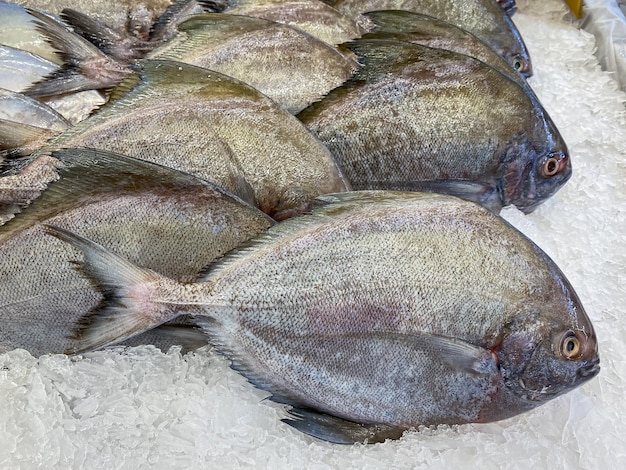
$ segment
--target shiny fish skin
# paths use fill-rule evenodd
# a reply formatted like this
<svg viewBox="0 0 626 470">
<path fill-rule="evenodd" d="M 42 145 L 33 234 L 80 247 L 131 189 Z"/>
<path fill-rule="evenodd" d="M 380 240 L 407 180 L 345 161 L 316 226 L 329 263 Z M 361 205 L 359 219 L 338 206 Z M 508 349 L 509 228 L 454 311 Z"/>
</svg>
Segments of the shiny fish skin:
<svg viewBox="0 0 626 470">
<path fill-rule="evenodd" d="M 58 65 L 34 54 L 17 49 L 8 46 L 0 45 L 0 87 L 11 91 L 18 92 L 24 91 L 33 84 L 59 69 Z"/>
<path fill-rule="evenodd" d="M 325 196 L 328 204 L 307 215 L 279 224 L 215 264 L 199 283 L 181 284 L 135 266 L 90 241 L 50 226 L 49 232 L 83 251 L 84 272 L 98 284 L 107 286 L 110 303 L 84 321 L 78 333 L 82 350 L 117 342 L 185 313 L 193 314 L 214 345 L 234 362 L 232 366 L 279 401 L 296 406 L 292 426 L 333 442 L 379 441 L 412 427 L 442 423 L 486 422 L 506 418 L 537 406 L 589 380 L 599 372 L 596 336 L 582 306 L 563 274 L 538 247 L 503 220 L 475 204 L 448 196 L 412 193 L 365 192 Z"/>
<path fill-rule="evenodd" d="M 218 0 L 203 3 L 215 6 L 214 11 L 224 12 L 229 14 L 244 15 L 261 18 L 286 24 L 300 29 L 331 45 L 337 45 L 360 37 L 364 30 L 357 21 L 320 1 L 316 0 Z"/>
<path fill-rule="evenodd" d="M 252 17 L 218 13 L 197 15 L 178 26 L 180 33 L 175 37 L 146 56 L 149 59 L 161 59 L 174 60 L 210 69 L 243 81 L 263 93 L 294 115 L 351 77 L 358 64 L 341 53 L 335 48 L 299 30 L 283 24 Z"/>
<path fill-rule="evenodd" d="M 529 54 L 519 32 L 507 13 L 503 11 L 494 0 L 340 0 L 333 6 L 348 16 L 354 17 L 361 13 L 378 10 L 405 10 L 432 16 L 448 22 L 468 31 L 489 45 L 510 64 L 526 77 L 532 76 L 532 67 Z"/>
<path fill-rule="evenodd" d="M 43 195 L 14 219 L 0 228 L 0 271 L 0 353 L 16 348 L 24 348 L 35 356 L 51 353 L 61 353 L 77 344 L 70 338 L 75 322 L 99 304 L 100 295 L 74 268 L 72 262 L 77 253 L 68 246 L 46 235 L 41 223 L 52 223 L 92 238 L 138 263 L 182 281 L 191 281 L 202 268 L 220 256 L 273 224 L 269 217 L 213 185 L 170 169 L 106 152 L 80 149 L 56 152 L 54 156 L 63 166 L 60 180 L 52 184 Z M 149 339 L 138 337 L 134 344 L 148 343 L 161 345 L 163 340 L 157 333 Z"/>
<path fill-rule="evenodd" d="M 567 148 L 553 122 L 534 97 L 496 70 L 479 61 L 463 55 L 402 42 L 381 40 L 360 40 L 349 45 L 363 64 L 353 79 L 298 115 L 304 124 L 329 147 L 354 189 L 436 190 L 446 192 L 478 202 L 494 210 L 512 204 L 529 213 L 558 190 L 570 178 L 571 170 Z"/>
<path fill-rule="evenodd" d="M 470 33 L 451 24 L 429 16 L 401 10 L 381 10 L 367 13 L 363 15 L 375 25 L 361 38 L 365 39 L 393 39 L 456 52 L 476 58 L 495 68 L 529 91 L 530 87 L 522 75 L 518 72 L 503 58 L 499 55 L 485 43 Z"/>
<path fill-rule="evenodd" d="M 172 61 L 144 61 L 138 68 L 138 74 L 113 91 L 111 102 L 98 113 L 55 138 L 42 152 L 68 147 L 87 147 L 113 151 L 185 171 L 211 181 L 248 200 L 253 199 L 264 212 L 275 218 L 287 218 L 306 210 L 312 199 L 321 194 L 346 190 L 347 186 L 330 153 L 298 120 L 257 91 L 242 82 L 212 71 Z"/>
</svg>

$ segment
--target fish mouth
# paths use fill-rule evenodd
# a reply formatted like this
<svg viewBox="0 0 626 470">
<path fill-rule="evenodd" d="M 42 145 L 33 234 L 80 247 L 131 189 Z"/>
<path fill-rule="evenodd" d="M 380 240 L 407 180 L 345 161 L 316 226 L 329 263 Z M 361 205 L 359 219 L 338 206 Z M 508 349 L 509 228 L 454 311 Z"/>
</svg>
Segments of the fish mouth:
<svg viewBox="0 0 626 470">
<path fill-rule="evenodd" d="M 576 374 L 576 376 L 568 386 L 562 387 L 564 386 L 555 387 L 551 384 L 543 385 L 540 389 L 528 387 L 522 378 L 518 378 L 518 384 L 524 392 L 523 396 L 528 400 L 533 401 L 544 401 L 549 400 L 566 392 L 577 386 L 581 385 L 599 374 L 600 370 L 599 358 L 596 358 L 595 360 L 579 368 Z"/>
</svg>

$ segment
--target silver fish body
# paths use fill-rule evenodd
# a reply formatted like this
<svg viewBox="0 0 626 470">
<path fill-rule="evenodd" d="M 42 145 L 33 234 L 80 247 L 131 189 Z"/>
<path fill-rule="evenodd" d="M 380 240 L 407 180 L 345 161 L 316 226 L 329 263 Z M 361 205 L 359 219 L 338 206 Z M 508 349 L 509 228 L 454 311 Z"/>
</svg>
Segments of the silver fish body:
<svg viewBox="0 0 626 470">
<path fill-rule="evenodd" d="M 363 15 L 374 24 L 367 34 L 363 35 L 363 39 L 384 38 L 404 41 L 435 48 L 449 50 L 474 57 L 495 68 L 527 90 L 531 90 L 524 77 L 501 56 L 485 43 L 470 33 L 449 23 L 430 16 L 402 10 L 380 10 L 366 13 Z"/>
<path fill-rule="evenodd" d="M 145 61 L 138 68 L 138 74 L 114 89 L 111 102 L 97 114 L 71 128 L 51 141 L 42 153 L 60 148 L 75 147 L 97 148 L 116 152 L 164 165 L 207 179 L 248 200 L 254 200 L 263 211 L 276 218 L 286 218 L 306 210 L 311 201 L 320 194 L 346 190 L 348 186 L 329 151 L 293 116 L 256 90 L 244 83 L 216 72 L 173 61 Z"/>
<path fill-rule="evenodd" d="M 248 16 L 215 13 L 194 16 L 178 26 L 179 34 L 147 55 L 147 59 L 163 59 L 180 61 L 213 70 L 246 82 L 294 114 L 300 111 L 351 77 L 358 64 L 341 53 L 335 48 L 297 29 L 284 24 Z"/>
<path fill-rule="evenodd" d="M 0 353 L 19 347 L 37 355 L 62 352 L 77 345 L 71 338 L 75 322 L 101 302 L 101 295 L 72 265 L 77 253 L 68 246 L 46 235 L 41 224 L 52 223 L 94 239 L 141 265 L 186 282 L 192 281 L 200 270 L 215 259 L 273 224 L 271 219 L 242 201 L 210 184 L 176 171 L 108 152 L 80 149 L 55 152 L 54 156 L 61 166 L 60 179 L 52 184 L 40 197 L 14 219 L 0 228 L 0 308 Z M 138 337 L 133 343 L 161 343 L 163 339 L 156 330 L 150 338 Z"/>
<path fill-rule="evenodd" d="M 7 46 L 0 45 L 0 87 L 11 91 L 18 92 L 24 91 L 33 84 L 41 80 L 48 75 L 53 73 L 59 69 L 58 65 L 34 54 Z"/>
<path fill-rule="evenodd" d="M 361 13 L 378 10 L 406 10 L 435 17 L 455 25 L 471 33 L 488 44 L 499 54 L 506 59 L 508 63 L 525 76 L 532 76 L 532 67 L 529 54 L 519 32 L 509 16 L 494 0 L 340 0 L 333 6 L 348 16 L 354 17 Z"/>
<path fill-rule="evenodd" d="M 293 405 L 291 425 L 307 433 L 336 442 L 377 441 L 400 436 L 406 428 L 443 423 L 486 422 L 510 417 L 539 405 L 587 381 L 599 372 L 597 342 L 590 320 L 563 274 L 538 247 L 500 218 L 473 203 L 448 196 L 416 193 L 358 192 L 324 197 L 328 204 L 306 215 L 277 225 L 219 262 L 197 283 L 181 284 L 135 266 L 89 240 L 50 226 L 49 231 L 82 251 L 85 262 L 84 270 L 95 283 L 106 287 L 111 302 L 84 322 L 77 332 L 82 350 L 117 342 L 189 312 L 215 344 L 251 382 L 272 393 L 275 400 Z"/>
<path fill-rule="evenodd" d="M 262 18 L 296 27 L 331 45 L 336 45 L 360 37 L 364 30 L 362 26 L 353 18 L 340 12 L 321 1 L 315 0 L 219 0 L 212 3 L 220 7 L 215 10 L 229 14 L 244 15 Z"/>
<path fill-rule="evenodd" d="M 360 40 L 348 45 L 364 64 L 354 78 L 302 112 L 298 116 L 311 131 L 328 146 L 354 189 L 436 190 L 467 198 L 496 210 L 511 203 L 527 213 L 557 191 L 571 176 L 571 168 L 567 148 L 556 127 L 534 96 L 493 68 L 468 56 L 397 41 L 377 40 Z"/>
</svg>

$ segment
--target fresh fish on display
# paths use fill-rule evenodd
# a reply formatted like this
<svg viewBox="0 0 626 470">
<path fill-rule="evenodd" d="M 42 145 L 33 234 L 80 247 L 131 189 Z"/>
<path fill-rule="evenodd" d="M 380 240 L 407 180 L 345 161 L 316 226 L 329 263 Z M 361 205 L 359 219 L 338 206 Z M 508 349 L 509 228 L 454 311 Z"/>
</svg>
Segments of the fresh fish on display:
<svg viewBox="0 0 626 470">
<path fill-rule="evenodd" d="M 260 91 L 292 113 L 297 113 L 349 79 L 359 65 L 337 49 L 299 30 L 283 24 L 252 17 L 217 13 L 197 15 L 179 25 L 179 34 L 146 56 L 150 59 L 165 59 L 179 61 L 213 70 L 243 81 Z"/>
<path fill-rule="evenodd" d="M 535 98 L 517 84 L 484 63 L 464 55 L 403 42 L 380 40 L 361 40 L 348 45 L 363 64 L 354 78 L 299 114 L 299 118 L 331 151 L 354 189 L 388 189 L 444 192 L 478 202 L 495 211 L 512 204 L 524 212 L 530 212 L 559 189 L 572 175 L 567 148 L 553 122 Z"/>
<path fill-rule="evenodd" d="M 76 332 L 79 351 L 90 350 L 121 341 L 185 314 L 191 314 L 216 348 L 232 361 L 232 366 L 257 386 L 271 393 L 274 400 L 293 406 L 288 424 L 319 438 L 339 443 L 376 442 L 399 437 L 405 430 L 425 425 L 496 421 L 532 409 L 588 381 L 599 372 L 597 341 L 592 324 L 566 278 L 544 252 L 502 219 L 475 204 L 448 196 L 416 193 L 365 192 L 326 196 L 328 204 L 307 215 L 278 224 L 210 267 L 200 282 L 183 284 L 137 266 L 112 251 L 65 229 L 48 226 L 47 231 L 81 251 L 84 258 L 83 273 L 102 289 L 105 300 L 101 308 L 82 321 Z"/>
<path fill-rule="evenodd" d="M 42 224 L 51 223 L 91 238 L 143 266 L 184 282 L 191 282 L 204 266 L 272 225 L 273 221 L 263 213 L 217 187 L 189 175 L 146 162 L 107 152 L 84 149 L 56 151 L 53 155 L 60 164 L 60 179 L 49 186 L 39 198 L 15 218 L 0 228 L 0 297 L 0 353 L 17 348 L 25 349 L 35 356 L 51 353 L 61 353 L 77 344 L 70 338 L 75 321 L 98 305 L 101 296 L 71 264 L 78 254 L 70 246 L 46 235 Z M 150 338 L 140 338 L 132 344 L 160 344 L 164 339 L 158 333 Z"/>
<path fill-rule="evenodd" d="M 244 83 L 216 72 L 172 61 L 144 61 L 138 67 L 138 72 L 112 92 L 112 101 L 96 114 L 53 139 L 41 152 L 46 153 L 60 148 L 85 147 L 109 150 L 178 169 L 211 181 L 248 200 L 254 200 L 264 212 L 278 219 L 290 217 L 307 210 L 312 200 L 320 194 L 345 191 L 349 189 L 328 149 L 311 134 L 300 121 L 253 88 Z M 0 178 L 0 193 L 5 178 Z M 45 186 L 48 181 L 38 182 Z"/>
<path fill-rule="evenodd" d="M 528 78 L 533 73 L 529 54 L 519 32 L 509 16 L 494 0 L 344 0 L 340 0 L 333 6 L 346 15 L 354 18 L 364 12 L 379 10 L 406 10 L 435 17 L 468 31 L 486 43 L 509 62 L 514 68 Z"/>
<path fill-rule="evenodd" d="M 364 32 L 363 27 L 353 18 L 345 15 L 321 1 L 317 0 L 218 0 L 214 1 L 199 1 L 214 12 L 224 12 L 230 14 L 252 16 L 290 25 L 306 32 L 331 45 L 337 45 L 360 37 Z"/>
<path fill-rule="evenodd" d="M 367 13 L 363 15 L 374 24 L 367 34 L 363 35 L 362 39 L 393 39 L 422 45 L 434 48 L 449 50 L 476 58 L 495 68 L 527 90 L 531 90 L 523 76 L 506 61 L 485 43 L 468 32 L 448 23 L 429 16 L 402 10 L 381 10 Z"/>
</svg>

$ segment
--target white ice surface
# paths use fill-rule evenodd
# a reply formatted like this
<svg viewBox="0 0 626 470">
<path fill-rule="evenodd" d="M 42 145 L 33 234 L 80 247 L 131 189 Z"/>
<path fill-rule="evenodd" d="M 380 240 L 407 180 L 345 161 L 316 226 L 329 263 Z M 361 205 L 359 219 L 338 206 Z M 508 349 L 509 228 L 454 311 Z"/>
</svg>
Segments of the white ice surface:
<svg viewBox="0 0 626 470">
<path fill-rule="evenodd" d="M 518 0 L 519 11 L 514 18 L 531 52 L 535 73 L 531 83 L 569 145 L 575 173 L 564 189 L 528 217 L 513 209 L 504 211 L 505 217 L 529 236 L 553 258 L 572 282 L 598 332 L 602 371 L 587 385 L 526 414 L 499 423 L 427 429 L 407 434 L 401 440 L 368 446 L 339 446 L 312 439 L 279 422 L 284 413 L 280 406 L 262 399 L 268 395 L 252 387 L 208 348 L 182 357 L 176 350 L 166 354 L 149 347 L 91 353 L 84 357 L 46 356 L 37 359 L 20 350 L 0 355 L 0 469 L 228 469 L 233 468 L 386 469 L 390 468 L 435 469 L 626 469 L 626 326 L 626 109 L 626 96 L 608 74 L 601 71 L 594 54 L 594 36 L 578 29 L 560 0 Z"/>
</svg>

